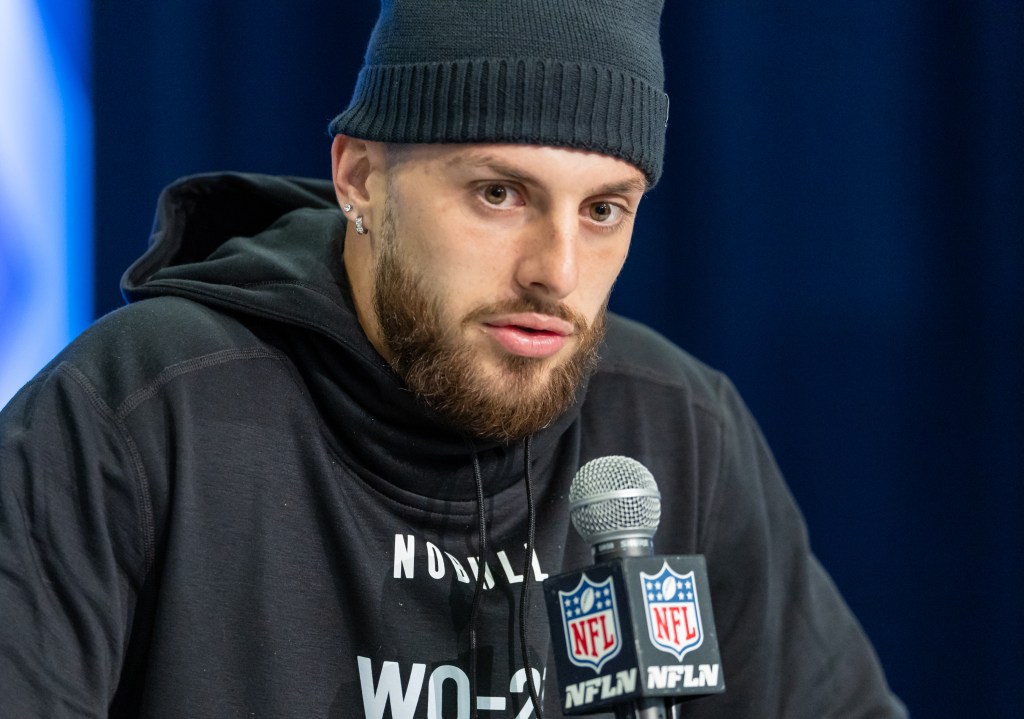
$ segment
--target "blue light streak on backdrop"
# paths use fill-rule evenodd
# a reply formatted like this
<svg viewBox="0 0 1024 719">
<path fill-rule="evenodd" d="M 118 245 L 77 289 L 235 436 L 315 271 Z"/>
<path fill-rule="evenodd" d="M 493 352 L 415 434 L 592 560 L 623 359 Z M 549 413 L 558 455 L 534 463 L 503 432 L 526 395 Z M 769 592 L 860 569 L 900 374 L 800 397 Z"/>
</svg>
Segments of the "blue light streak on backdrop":
<svg viewBox="0 0 1024 719">
<path fill-rule="evenodd" d="M 92 231 L 91 113 L 88 82 L 89 0 L 3 0 L 0 4 L 0 407 L 91 319 Z"/>
</svg>

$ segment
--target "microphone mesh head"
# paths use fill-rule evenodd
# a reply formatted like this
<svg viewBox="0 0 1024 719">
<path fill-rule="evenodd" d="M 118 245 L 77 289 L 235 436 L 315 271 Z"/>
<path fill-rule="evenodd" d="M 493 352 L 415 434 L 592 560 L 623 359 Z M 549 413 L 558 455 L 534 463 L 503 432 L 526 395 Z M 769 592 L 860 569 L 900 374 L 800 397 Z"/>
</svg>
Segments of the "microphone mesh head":
<svg viewBox="0 0 1024 719">
<path fill-rule="evenodd" d="M 661 511 L 660 497 L 655 480 L 648 469 L 638 461 L 626 456 L 607 456 L 592 460 L 580 468 L 573 480 L 569 491 L 570 513 L 573 524 L 585 541 L 592 545 L 625 536 L 653 537 L 659 523 Z"/>
</svg>

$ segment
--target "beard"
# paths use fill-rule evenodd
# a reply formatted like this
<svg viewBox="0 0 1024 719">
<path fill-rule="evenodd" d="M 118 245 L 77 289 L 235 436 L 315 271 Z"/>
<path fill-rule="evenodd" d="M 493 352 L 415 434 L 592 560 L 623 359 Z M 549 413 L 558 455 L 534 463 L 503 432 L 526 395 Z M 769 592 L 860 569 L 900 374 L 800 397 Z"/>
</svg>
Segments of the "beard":
<svg viewBox="0 0 1024 719">
<path fill-rule="evenodd" d="M 578 389 L 598 361 L 597 351 L 605 333 L 607 299 L 592 324 L 563 304 L 547 302 L 529 295 L 476 308 L 456 323 L 445 323 L 443 298 L 429 287 L 426 279 L 402 260 L 397 247 L 397 231 L 389 197 L 384 209 L 379 235 L 381 253 L 374 274 L 373 307 L 380 325 L 382 341 L 390 354 L 389 365 L 424 403 L 460 430 L 476 437 L 508 441 L 521 439 L 545 428 L 574 403 Z M 576 343 L 571 355 L 552 367 L 553 360 L 500 353 L 495 373 L 484 368 L 481 355 L 486 351 L 465 341 L 464 330 L 486 316 L 529 311 L 557 317 L 573 324 Z"/>
</svg>

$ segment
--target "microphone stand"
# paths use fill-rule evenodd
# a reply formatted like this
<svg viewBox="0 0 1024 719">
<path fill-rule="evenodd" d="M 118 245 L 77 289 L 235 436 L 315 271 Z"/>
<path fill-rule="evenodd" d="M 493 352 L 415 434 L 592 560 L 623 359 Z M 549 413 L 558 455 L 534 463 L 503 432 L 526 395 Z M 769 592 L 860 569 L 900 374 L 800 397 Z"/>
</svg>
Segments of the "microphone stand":
<svg viewBox="0 0 1024 719">
<path fill-rule="evenodd" d="M 678 713 L 668 698 L 638 699 L 624 706 L 615 705 L 615 719 L 678 719 Z M 629 544 L 609 543 L 603 546 L 593 546 L 592 551 L 595 562 L 599 563 L 625 557 L 641 557 L 653 555 L 653 541 L 648 537 L 628 537 L 632 540 Z"/>
<path fill-rule="evenodd" d="M 667 698 L 654 698 L 650 699 L 642 699 L 625 706 L 615 706 L 615 719 L 679 719 L 678 704 L 673 703 Z"/>
</svg>

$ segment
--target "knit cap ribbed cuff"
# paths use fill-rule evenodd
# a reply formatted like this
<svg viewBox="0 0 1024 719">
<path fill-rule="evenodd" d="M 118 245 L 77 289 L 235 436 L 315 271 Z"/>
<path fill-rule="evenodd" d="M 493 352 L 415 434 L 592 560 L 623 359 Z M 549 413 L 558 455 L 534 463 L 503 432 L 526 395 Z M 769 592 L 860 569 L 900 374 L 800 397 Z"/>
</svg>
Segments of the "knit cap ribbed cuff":
<svg viewBox="0 0 1024 719">
<path fill-rule="evenodd" d="M 475 58 L 448 62 L 395 65 L 367 65 L 360 73 L 352 104 L 329 124 L 331 133 L 384 142 L 409 143 L 520 143 L 572 147 L 590 150 L 621 158 L 643 170 L 652 186 L 661 175 L 669 100 L 662 90 L 615 68 L 592 63 L 542 59 Z"/>
</svg>

